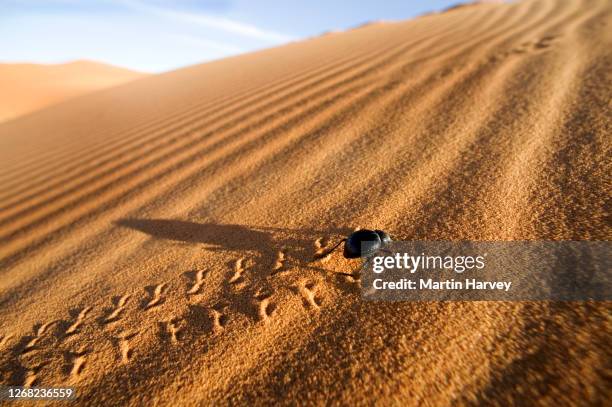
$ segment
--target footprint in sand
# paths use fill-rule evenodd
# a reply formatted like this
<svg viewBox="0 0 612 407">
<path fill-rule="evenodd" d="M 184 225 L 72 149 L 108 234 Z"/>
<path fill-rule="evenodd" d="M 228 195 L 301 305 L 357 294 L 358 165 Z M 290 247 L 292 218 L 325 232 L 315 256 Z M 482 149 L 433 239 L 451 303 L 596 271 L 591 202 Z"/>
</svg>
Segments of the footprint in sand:
<svg viewBox="0 0 612 407">
<path fill-rule="evenodd" d="M 322 304 L 321 298 L 315 294 L 314 289 L 315 291 L 316 284 L 312 282 L 306 282 L 305 284 L 301 285 L 298 289 L 302 297 L 304 307 L 308 309 L 319 310 Z"/>
<path fill-rule="evenodd" d="M 70 359 L 71 366 L 69 375 L 72 380 L 78 380 L 85 366 L 86 361 L 86 357 L 89 352 L 84 347 L 76 351 L 72 351 L 68 352 L 68 356 Z"/>
<path fill-rule="evenodd" d="M 165 292 L 167 287 L 167 283 L 162 283 L 154 286 L 145 287 L 145 290 L 149 292 L 150 298 L 148 302 L 145 300 L 143 307 L 144 310 L 149 310 L 160 305 L 164 303 L 165 299 L 162 297 Z"/>
<path fill-rule="evenodd" d="M 279 252 L 277 252 L 276 258 L 272 268 L 272 272 L 271 275 L 274 275 L 281 272 L 286 271 L 287 271 L 286 263 L 287 257 L 287 250 L 286 248 L 282 248 Z"/>
<path fill-rule="evenodd" d="M 523 54 L 536 51 L 543 50 L 551 47 L 559 36 L 553 35 L 549 35 L 541 38 L 535 41 L 527 41 L 512 49 L 510 53 L 519 54 Z"/>
<path fill-rule="evenodd" d="M 198 270 L 195 274 L 193 278 L 193 284 L 191 287 L 187 292 L 188 295 L 194 295 L 200 293 L 204 282 L 205 272 L 205 270 Z M 189 275 L 193 272 L 188 272 L 187 275 Z"/>
<path fill-rule="evenodd" d="M 262 321 L 267 322 L 276 308 L 276 305 L 270 301 L 271 294 L 265 293 L 257 293 L 255 296 L 255 301 L 257 305 L 259 318 Z"/>
<path fill-rule="evenodd" d="M 73 335 L 77 333 L 79 328 L 82 324 L 84 320 L 92 309 L 92 307 L 85 307 L 85 308 L 81 310 L 77 316 L 75 321 L 67 328 L 64 334 L 65 338 L 66 337 Z"/>
<path fill-rule="evenodd" d="M 24 354 L 34 351 L 38 342 L 39 342 L 47 331 L 50 326 L 58 321 L 52 321 L 41 325 L 37 328 L 35 328 L 35 336 L 27 343 L 22 352 Z"/>
<path fill-rule="evenodd" d="M 124 311 L 129 300 L 131 296 L 129 295 L 124 295 L 117 299 L 116 307 L 112 311 L 103 321 L 105 324 L 109 324 L 119 320 L 121 315 Z"/>
<path fill-rule="evenodd" d="M 225 315 L 224 310 L 225 307 L 221 305 L 217 305 L 212 308 L 210 312 L 213 320 L 213 332 L 216 334 L 223 332 L 229 318 Z"/>
<path fill-rule="evenodd" d="M 541 38 L 534 44 L 534 48 L 537 49 L 545 49 L 550 47 L 555 41 L 558 37 L 559 36 L 550 35 Z"/>
<path fill-rule="evenodd" d="M 184 321 L 176 317 L 160 324 L 162 328 L 164 337 L 168 337 L 170 341 L 173 345 L 177 345 L 180 341 L 182 335 L 183 329 L 183 323 Z"/>
<path fill-rule="evenodd" d="M 8 342 L 13 336 L 12 334 L 9 334 L 5 335 L 0 335 L 0 350 L 4 349 L 4 348 Z"/>
<path fill-rule="evenodd" d="M 321 262 L 327 262 L 331 257 L 331 253 L 343 242 L 341 241 L 332 245 L 330 238 L 326 237 L 320 237 L 314 241 L 314 247 L 314 257 L 313 255 L 314 260 Z"/>
<path fill-rule="evenodd" d="M 232 284 L 239 284 L 243 282 L 244 282 L 244 278 L 243 274 L 247 269 L 244 258 L 238 258 L 240 259 L 236 260 L 233 266 L 234 272 L 233 276 L 229 279 L 229 283 Z"/>
<path fill-rule="evenodd" d="M 140 332 L 128 333 L 124 332 L 117 336 L 118 343 L 120 355 L 120 360 L 122 364 L 126 364 L 130 362 L 133 353 L 133 349 L 130 344 L 130 340 L 137 336 Z"/>
<path fill-rule="evenodd" d="M 35 385 L 37 383 L 38 375 L 41 369 L 45 366 L 46 366 L 46 363 L 41 363 L 27 370 L 24 380 L 23 385 L 25 387 L 31 387 Z"/>
<path fill-rule="evenodd" d="M 352 274 L 350 275 L 346 274 L 348 275 L 343 275 L 344 278 L 347 283 L 356 284 L 360 284 L 361 282 L 360 274 Z"/>
</svg>

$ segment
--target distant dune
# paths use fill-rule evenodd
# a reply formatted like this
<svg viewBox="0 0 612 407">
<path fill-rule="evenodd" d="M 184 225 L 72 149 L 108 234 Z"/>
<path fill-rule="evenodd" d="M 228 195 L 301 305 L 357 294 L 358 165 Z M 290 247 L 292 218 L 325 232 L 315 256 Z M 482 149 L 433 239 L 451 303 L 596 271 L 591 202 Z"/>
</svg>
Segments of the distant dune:
<svg viewBox="0 0 612 407">
<path fill-rule="evenodd" d="M 612 397 L 610 381 L 612 323 L 610 303 L 502 302 L 444 302 L 374 303 L 361 300 L 357 260 L 345 260 L 339 251 L 322 259 L 317 256 L 357 227 L 383 229 L 399 240 L 610 240 L 611 130 L 612 1 L 530 0 L 472 6 L 402 22 L 374 25 L 139 79 L 118 87 L 84 95 L 0 125 L 0 384 L 75 386 L 82 405 L 334 405 L 433 406 L 460 405 L 606 405 Z M 36 97 L 36 91 L 21 91 L 20 97 Z"/>
<path fill-rule="evenodd" d="M 0 122 L 15 118 L 45 107 L 86 93 L 121 84 L 141 77 L 145 74 L 105 64 L 88 61 L 77 61 L 69 63 L 52 65 L 26 64 L 0 64 L 0 87 L 2 91 L 0 95 Z"/>
</svg>

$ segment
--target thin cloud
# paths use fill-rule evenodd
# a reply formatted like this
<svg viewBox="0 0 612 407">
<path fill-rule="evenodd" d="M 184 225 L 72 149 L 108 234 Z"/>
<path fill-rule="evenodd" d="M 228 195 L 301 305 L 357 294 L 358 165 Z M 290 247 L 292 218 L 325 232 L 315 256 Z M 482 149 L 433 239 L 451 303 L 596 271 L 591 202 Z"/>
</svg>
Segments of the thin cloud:
<svg viewBox="0 0 612 407">
<path fill-rule="evenodd" d="M 145 3 L 140 1 L 128 0 L 119 0 L 118 2 L 131 8 L 140 11 L 157 15 L 161 17 L 183 22 L 200 25 L 216 29 L 250 38 L 271 42 L 288 42 L 295 39 L 291 36 L 273 31 L 264 29 L 248 24 L 217 16 L 213 16 L 201 13 L 178 11 Z"/>
</svg>

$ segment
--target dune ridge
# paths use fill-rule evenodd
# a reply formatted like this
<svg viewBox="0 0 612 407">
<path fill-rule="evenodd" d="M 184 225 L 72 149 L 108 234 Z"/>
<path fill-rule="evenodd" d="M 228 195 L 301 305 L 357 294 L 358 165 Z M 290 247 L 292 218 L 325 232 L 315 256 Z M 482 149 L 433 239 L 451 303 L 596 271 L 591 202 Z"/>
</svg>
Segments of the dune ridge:
<svg viewBox="0 0 612 407">
<path fill-rule="evenodd" d="M 609 303 L 500 302 L 450 303 L 370 303 L 361 301 L 356 261 L 344 260 L 339 253 L 316 260 L 321 253 L 357 227 L 384 229 L 397 240 L 609 240 L 612 235 L 607 210 L 611 183 L 609 98 L 612 39 L 609 1 L 527 1 L 504 4 L 480 4 L 403 22 L 384 23 L 153 76 L 69 101 L 0 125 L 0 377 L 2 385 L 75 385 L 82 404 L 322 403 L 427 405 L 516 404 L 530 399 L 540 404 L 603 404 L 610 399 L 609 381 L 611 320 Z"/>
<path fill-rule="evenodd" d="M 6 63 L 0 64 L 0 87 L 4 90 L 0 99 L 0 122 L 11 120 L 35 111 L 90 92 L 119 85 L 144 76 L 145 74 L 114 66 L 86 60 L 79 60 L 66 63 L 45 65 L 21 63 L 22 64 Z"/>
</svg>

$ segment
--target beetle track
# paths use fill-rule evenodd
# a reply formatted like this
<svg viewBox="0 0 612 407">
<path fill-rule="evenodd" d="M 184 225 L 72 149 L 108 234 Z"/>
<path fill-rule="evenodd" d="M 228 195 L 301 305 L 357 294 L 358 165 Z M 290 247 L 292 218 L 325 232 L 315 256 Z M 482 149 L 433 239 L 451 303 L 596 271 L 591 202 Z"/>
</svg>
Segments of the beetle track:
<svg viewBox="0 0 612 407">
<path fill-rule="evenodd" d="M 329 238 L 325 237 L 320 237 L 315 240 L 314 245 L 315 249 L 317 252 L 319 254 L 325 250 L 325 249 L 329 244 Z"/>
<path fill-rule="evenodd" d="M 36 382 L 38 378 L 38 374 L 42 368 L 46 365 L 45 363 L 41 363 L 36 366 L 32 368 L 27 370 L 24 380 L 23 386 L 25 387 L 29 387 L 33 386 Z"/>
<path fill-rule="evenodd" d="M 276 259 L 274 264 L 272 268 L 272 272 L 271 275 L 273 275 L 287 270 L 285 263 L 287 259 L 286 260 L 287 254 L 287 250 L 286 248 L 282 248 L 281 250 L 277 252 Z"/>
<path fill-rule="evenodd" d="M 83 370 L 85 366 L 86 360 L 86 355 L 88 354 L 87 350 L 81 350 L 74 352 L 69 352 L 72 357 L 72 367 L 70 373 L 70 377 L 74 379 L 78 379 Z"/>
<path fill-rule="evenodd" d="M 202 287 L 204 280 L 205 271 L 203 270 L 198 270 L 195 275 L 195 279 L 193 285 L 187 292 L 188 295 L 192 295 L 197 294 L 199 293 Z"/>
<path fill-rule="evenodd" d="M 360 275 L 356 274 L 354 275 L 345 275 L 344 277 L 346 282 L 355 284 L 359 284 L 361 282 L 361 278 Z"/>
<path fill-rule="evenodd" d="M 270 300 L 271 294 L 255 294 L 258 308 L 258 314 L 261 321 L 268 322 L 278 306 Z M 101 322 L 108 324 L 120 321 L 133 295 L 125 294 L 115 300 L 115 306 Z M 127 364 L 131 362 L 134 350 L 130 343 L 131 339 L 137 336 L 139 332 L 117 336 L 121 364 Z M 88 351 L 69 351 L 72 358 L 72 366 L 68 375 L 75 380 L 79 378 L 86 366 Z M 93 309 L 90 305 L 82 308 L 72 323 L 64 332 L 65 337 L 71 336 L 78 333 L 84 322 Z M 223 311 L 223 307 L 216 307 L 211 310 L 213 322 L 213 331 L 218 334 L 224 331 L 229 318 Z M 171 343 L 176 344 L 180 343 L 180 337 L 185 327 L 179 325 L 180 318 L 173 318 L 165 323 L 166 328 Z M 145 311 L 161 304 L 164 302 L 163 294 L 167 291 L 168 283 L 161 283 L 154 287 L 151 300 L 145 305 Z M 307 283 L 300 291 L 309 308 L 320 309 L 321 301 L 314 294 L 311 289 L 315 284 Z M 51 325 L 58 321 L 50 321 L 36 329 L 36 336 L 30 340 L 26 346 L 23 353 L 32 351 Z M 245 258 L 240 258 L 234 262 L 234 268 L 236 273 L 230 282 L 235 283 L 244 278 L 243 273 L 250 268 L 245 265 Z M 193 283 L 187 294 L 195 294 L 200 291 L 206 274 L 206 270 L 197 270 Z M 24 381 L 25 385 L 31 385 L 36 382 L 38 371 L 43 365 L 28 371 L 28 378 Z M 277 252 L 277 269 L 281 269 L 286 259 L 286 248 Z M 6 344 L 12 335 L 0 336 L 0 347 Z"/>
<path fill-rule="evenodd" d="M 69 361 L 66 372 L 67 378 L 73 381 L 80 380 L 84 370 L 87 366 L 88 350 L 67 351 Z M 115 307 L 107 311 L 107 316 L 99 319 L 102 324 L 109 324 L 120 321 L 132 298 L 133 294 L 126 294 L 114 298 Z M 132 362 L 134 349 L 130 342 L 139 332 L 129 334 L 121 333 L 116 337 L 119 354 L 119 360 L 121 364 L 128 364 Z M 259 319 L 264 322 L 268 322 L 278 306 L 270 300 L 271 294 L 256 294 Z M 86 306 L 80 310 L 70 325 L 63 333 L 64 338 L 78 334 L 84 323 L 93 310 L 93 306 Z M 185 327 L 180 318 L 173 318 L 164 323 L 170 342 L 175 345 L 179 344 Z M 229 318 L 223 310 L 226 306 L 214 307 L 211 311 L 213 322 L 213 332 L 218 334 L 224 331 Z M 164 302 L 163 294 L 168 290 L 167 282 L 155 286 L 150 301 L 143 307 L 147 310 L 159 305 Z M 28 343 L 22 353 L 27 353 L 34 350 L 37 344 L 48 330 L 50 326 L 59 321 L 52 321 L 42 325 L 35 330 L 35 336 Z M 198 270 L 194 277 L 193 284 L 187 292 L 189 294 L 196 294 L 201 290 L 206 274 L 206 270 Z M 42 364 L 28 370 L 23 385 L 30 386 L 37 383 L 40 369 L 47 364 Z M 242 274 L 250 268 L 245 265 L 245 258 L 240 258 L 234 263 L 234 268 L 240 279 L 244 278 Z M 277 262 L 281 264 L 286 261 L 286 249 L 282 248 L 277 254 Z M 0 335 L 0 349 L 5 346 L 13 335 Z M 319 308 L 315 300 L 313 307 Z"/>
<path fill-rule="evenodd" d="M 92 309 L 92 307 L 84 307 L 79 313 L 75 321 L 72 325 L 68 327 L 64 334 L 65 336 L 69 336 L 77 333 L 79 328 L 82 324 L 87 315 Z"/>
<path fill-rule="evenodd" d="M 211 312 L 213 320 L 213 332 L 218 334 L 219 333 L 223 332 L 227 323 L 228 318 L 225 314 L 220 311 L 222 308 L 217 309 L 213 308 L 212 307 Z"/>
<path fill-rule="evenodd" d="M 130 347 L 129 340 L 137 336 L 139 332 L 134 333 L 126 334 L 125 333 L 121 334 L 117 337 L 119 340 L 119 347 L 121 359 L 120 359 L 122 364 L 126 364 L 130 362 L 134 350 Z"/>
<path fill-rule="evenodd" d="M 315 294 L 313 290 L 316 284 L 311 282 L 306 282 L 305 284 L 299 287 L 299 291 L 302 296 L 303 302 L 304 307 L 308 309 L 320 310 L 322 304 L 322 300 Z"/>
<path fill-rule="evenodd" d="M 162 295 L 163 294 L 165 293 L 167 285 L 166 283 L 162 283 L 155 286 L 151 299 L 144 307 L 145 310 L 149 310 L 164 303 L 166 301 L 165 300 Z"/>
<path fill-rule="evenodd" d="M 255 299 L 258 305 L 258 313 L 260 321 L 268 322 L 273 313 L 276 308 L 276 304 L 270 301 L 271 295 L 266 293 L 264 294 L 259 294 L 259 293 L 255 295 Z"/>
<path fill-rule="evenodd" d="M 104 320 L 104 324 L 109 324 L 116 321 L 120 319 L 120 314 L 124 311 L 129 300 L 131 296 L 129 295 L 124 295 L 119 298 L 119 299 L 115 308 Z"/>
<path fill-rule="evenodd" d="M 36 346 L 38 342 L 43 336 L 49 327 L 50 326 L 56 322 L 57 321 L 52 321 L 41 325 L 35 332 L 35 336 L 28 342 L 22 352 L 22 354 L 25 354 L 30 352 L 36 349 Z"/>
<path fill-rule="evenodd" d="M 314 242 L 314 247 L 315 251 L 314 255 L 314 259 L 319 261 L 324 262 L 330 259 L 331 255 L 330 248 L 330 239 L 327 237 L 318 237 Z"/>
<path fill-rule="evenodd" d="M 180 320 L 179 318 L 173 318 L 166 322 L 165 327 L 166 325 L 166 330 L 170 337 L 170 342 L 175 345 L 179 344 L 180 338 L 181 333 L 182 335 L 183 327 L 179 326 L 178 325 L 178 324 Z"/>
<path fill-rule="evenodd" d="M 6 334 L 8 335 L 4 335 L 0 336 L 0 349 L 3 349 L 4 347 L 7 343 L 13 336 L 12 334 Z"/>
<path fill-rule="evenodd" d="M 243 273 L 247 270 L 247 268 L 244 264 L 245 260 L 244 258 L 239 258 L 234 264 L 234 275 L 229 279 L 229 283 L 232 284 L 237 284 L 243 281 L 244 279 Z"/>
</svg>

